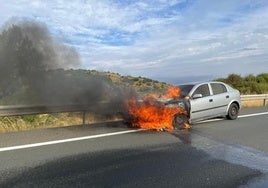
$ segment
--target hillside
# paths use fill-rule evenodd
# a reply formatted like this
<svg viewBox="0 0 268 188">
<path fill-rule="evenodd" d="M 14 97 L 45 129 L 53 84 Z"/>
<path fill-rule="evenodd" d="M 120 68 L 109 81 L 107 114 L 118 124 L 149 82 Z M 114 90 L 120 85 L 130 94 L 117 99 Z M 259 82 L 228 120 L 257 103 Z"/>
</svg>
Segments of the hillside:
<svg viewBox="0 0 268 188">
<path fill-rule="evenodd" d="M 20 76 L 22 75 L 15 76 L 19 79 L 14 79 L 12 78 L 3 80 L 0 84 L 0 88 L 5 88 L 0 93 L 0 105 L 25 105 L 48 104 L 87 104 L 93 101 L 97 102 L 105 100 L 117 100 L 116 97 L 121 95 L 125 95 L 129 90 L 134 91 L 139 98 L 142 98 L 146 95 L 153 93 L 160 94 L 166 90 L 167 84 L 162 82 L 142 77 L 122 76 L 118 73 L 100 72 L 93 70 L 70 70 L 56 69 L 58 70 L 36 71 L 32 75 Z"/>
<path fill-rule="evenodd" d="M 134 88 L 140 98 L 142 98 L 147 95 L 153 93 L 157 94 L 161 94 L 165 92 L 167 88 L 168 84 L 154 80 L 148 78 L 142 77 L 125 76 L 121 76 L 121 75 L 117 73 L 105 72 L 100 72 L 100 76 L 101 75 L 108 77 L 114 84 L 125 87 L 130 87 Z"/>
<path fill-rule="evenodd" d="M 118 85 L 127 86 L 131 86 L 136 90 L 140 97 L 141 96 L 142 96 L 152 93 L 160 94 L 166 91 L 168 84 L 163 82 L 161 82 L 147 78 L 143 77 L 121 76 L 121 75 L 117 73 L 106 72 L 102 72 L 92 71 L 99 75 L 101 75 L 109 78 L 114 83 Z M 263 73 L 256 75 L 250 74 L 243 77 L 243 76 L 236 74 L 230 74 L 225 78 L 220 78 L 214 80 L 216 81 L 221 81 L 228 84 L 237 89 L 242 93 L 240 94 L 263 94 L 268 93 L 268 73 Z"/>
<path fill-rule="evenodd" d="M 12 105 L 57 104 L 87 104 L 93 101 L 114 100 L 118 96 L 123 95 L 130 90 L 134 90 L 139 99 L 141 99 L 145 96 L 153 93 L 159 95 L 164 93 L 168 87 L 167 83 L 162 82 L 143 77 L 123 76 L 117 73 L 105 72 L 101 72 L 94 70 L 72 70 L 55 69 L 57 70 L 36 71 L 31 74 L 17 75 L 9 78 L 7 77 L 0 82 L 0 87 L 3 88 L 0 93 L 0 105 Z M 244 77 L 236 74 L 231 74 L 227 76 L 229 77 L 216 79 L 218 81 L 222 81 L 232 86 L 237 89 L 243 94 L 259 94 L 268 93 L 268 73 L 263 73 L 255 76 L 251 74 Z"/>
</svg>

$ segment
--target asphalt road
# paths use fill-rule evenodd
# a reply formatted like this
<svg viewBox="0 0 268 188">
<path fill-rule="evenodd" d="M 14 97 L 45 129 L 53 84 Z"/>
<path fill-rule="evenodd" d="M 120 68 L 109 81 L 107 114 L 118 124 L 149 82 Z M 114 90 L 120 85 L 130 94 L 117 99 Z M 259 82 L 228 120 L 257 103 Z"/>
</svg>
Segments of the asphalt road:
<svg viewBox="0 0 268 188">
<path fill-rule="evenodd" d="M 195 124 L 190 131 L 159 132 L 130 129 L 121 122 L 106 123 L 91 125 L 28 131 L 0 135 L 0 187 L 132 187 L 267 187 L 268 161 L 268 108 L 250 108 L 241 110 L 240 117 L 236 120 L 216 120 Z"/>
</svg>

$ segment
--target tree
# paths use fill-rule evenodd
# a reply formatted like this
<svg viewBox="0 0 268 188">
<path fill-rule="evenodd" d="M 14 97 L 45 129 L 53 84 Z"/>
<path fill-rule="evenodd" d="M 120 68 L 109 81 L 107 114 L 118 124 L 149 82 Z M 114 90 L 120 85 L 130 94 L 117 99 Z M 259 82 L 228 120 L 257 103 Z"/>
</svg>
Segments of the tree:
<svg viewBox="0 0 268 188">
<path fill-rule="evenodd" d="M 247 82 L 256 82 L 256 77 L 252 74 L 250 74 L 246 76 L 245 75 L 244 80 Z"/>
<path fill-rule="evenodd" d="M 256 76 L 256 78 L 257 82 L 260 83 L 268 83 L 268 73 L 263 73 Z"/>
<path fill-rule="evenodd" d="M 227 82 L 234 87 L 239 89 L 239 88 L 243 87 L 244 80 L 243 79 L 240 75 L 234 74 L 230 74 L 227 78 Z"/>
</svg>

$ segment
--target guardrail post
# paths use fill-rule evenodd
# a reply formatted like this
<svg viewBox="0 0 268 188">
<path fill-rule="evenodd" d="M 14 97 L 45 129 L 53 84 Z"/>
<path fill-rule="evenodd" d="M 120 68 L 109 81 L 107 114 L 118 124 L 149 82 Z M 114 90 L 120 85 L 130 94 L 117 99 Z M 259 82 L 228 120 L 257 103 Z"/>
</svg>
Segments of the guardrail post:
<svg viewBox="0 0 268 188">
<path fill-rule="evenodd" d="M 85 125 L 86 117 L 86 111 L 83 111 L 83 118 L 82 116 L 83 120 L 83 125 Z"/>
<path fill-rule="evenodd" d="M 266 106 L 266 99 L 264 99 L 263 104 L 263 106 Z"/>
</svg>

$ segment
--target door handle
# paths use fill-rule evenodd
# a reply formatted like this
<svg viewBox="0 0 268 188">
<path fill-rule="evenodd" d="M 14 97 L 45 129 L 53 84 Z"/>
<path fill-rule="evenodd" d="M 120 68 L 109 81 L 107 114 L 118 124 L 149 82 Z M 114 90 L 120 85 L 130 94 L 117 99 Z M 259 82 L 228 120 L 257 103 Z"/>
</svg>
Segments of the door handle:
<svg viewBox="0 0 268 188">
<path fill-rule="evenodd" d="M 228 100 L 229 96 L 229 95 L 227 95 L 226 97 Z"/>
<path fill-rule="evenodd" d="M 213 102 L 213 99 L 209 99 L 209 102 Z"/>
</svg>

